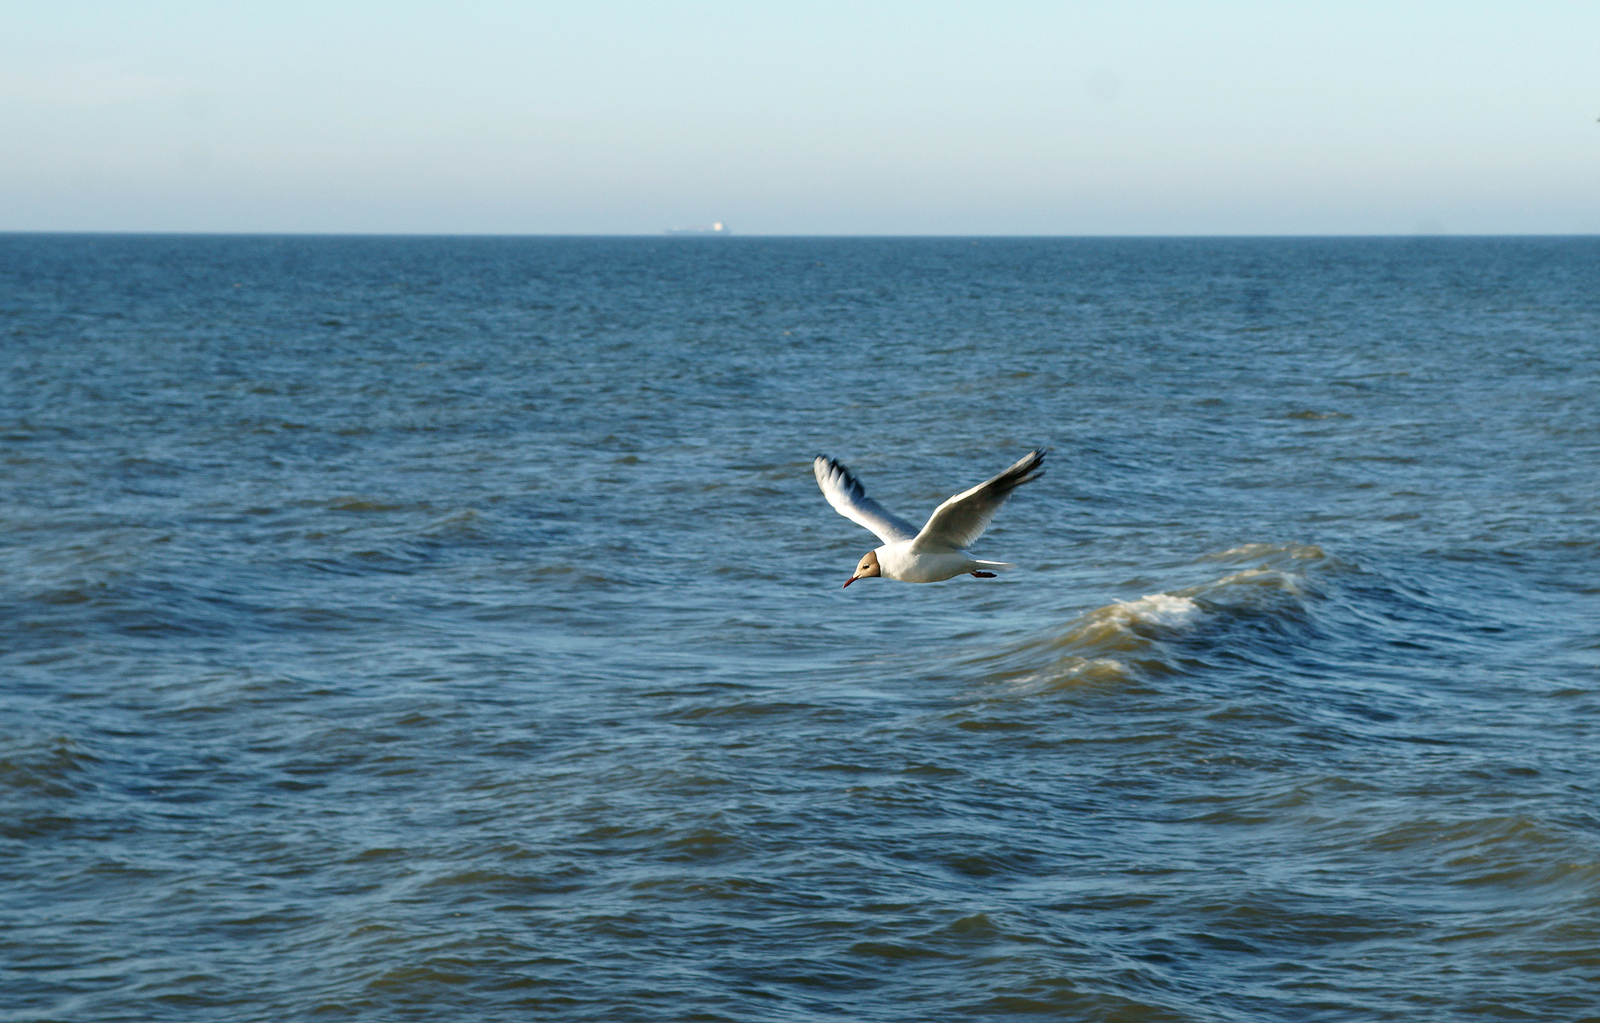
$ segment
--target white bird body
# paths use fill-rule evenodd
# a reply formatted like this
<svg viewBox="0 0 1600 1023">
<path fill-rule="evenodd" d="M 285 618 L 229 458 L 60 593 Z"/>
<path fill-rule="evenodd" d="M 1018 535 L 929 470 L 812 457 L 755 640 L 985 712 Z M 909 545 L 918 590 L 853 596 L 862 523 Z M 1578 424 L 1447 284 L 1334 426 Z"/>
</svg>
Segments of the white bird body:
<svg viewBox="0 0 1600 1023">
<path fill-rule="evenodd" d="M 866 495 L 864 488 L 843 465 L 822 455 L 814 460 L 814 472 L 824 496 L 836 511 L 879 536 L 885 543 L 864 555 L 845 587 L 861 577 L 881 576 L 907 582 L 939 582 L 965 573 L 984 577 L 1015 567 L 1007 563 L 975 559 L 964 550 L 980 537 L 1014 488 L 1037 478 L 1045 452 L 1037 449 L 1000 474 L 941 503 L 920 530 L 887 511 Z"/>
<path fill-rule="evenodd" d="M 882 545 L 874 550 L 883 576 L 895 580 L 918 583 L 937 582 L 979 570 L 1002 571 L 1016 567 L 1009 563 L 979 560 L 960 549 L 915 549 L 916 540 L 908 540 Z"/>
</svg>

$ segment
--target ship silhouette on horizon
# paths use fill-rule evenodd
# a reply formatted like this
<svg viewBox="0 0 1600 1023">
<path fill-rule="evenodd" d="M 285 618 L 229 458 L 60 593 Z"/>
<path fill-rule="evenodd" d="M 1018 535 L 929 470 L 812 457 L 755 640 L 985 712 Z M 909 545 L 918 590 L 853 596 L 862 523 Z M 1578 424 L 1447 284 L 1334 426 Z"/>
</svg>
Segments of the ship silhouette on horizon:
<svg viewBox="0 0 1600 1023">
<path fill-rule="evenodd" d="M 718 221 L 706 226 L 696 226 L 669 228 L 664 232 L 669 235 L 727 235 L 729 232 L 724 222 Z"/>
</svg>

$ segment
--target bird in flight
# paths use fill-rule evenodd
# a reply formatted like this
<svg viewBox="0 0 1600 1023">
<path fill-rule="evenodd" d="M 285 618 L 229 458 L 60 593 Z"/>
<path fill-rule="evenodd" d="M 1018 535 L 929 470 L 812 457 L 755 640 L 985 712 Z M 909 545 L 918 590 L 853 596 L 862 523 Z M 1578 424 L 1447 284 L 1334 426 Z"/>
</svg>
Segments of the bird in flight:
<svg viewBox="0 0 1600 1023">
<path fill-rule="evenodd" d="M 965 550 L 983 534 L 993 517 L 1015 488 L 1040 477 L 1045 451 L 1038 448 L 1008 468 L 983 483 L 950 497 L 937 507 L 920 530 L 884 509 L 867 495 L 861 483 L 841 463 L 820 454 L 814 461 L 814 474 L 825 497 L 837 512 L 876 534 L 885 543 L 864 555 L 844 587 L 861 578 L 879 576 L 916 583 L 936 582 L 966 573 L 983 579 L 1016 566 L 1007 563 L 975 559 Z"/>
</svg>

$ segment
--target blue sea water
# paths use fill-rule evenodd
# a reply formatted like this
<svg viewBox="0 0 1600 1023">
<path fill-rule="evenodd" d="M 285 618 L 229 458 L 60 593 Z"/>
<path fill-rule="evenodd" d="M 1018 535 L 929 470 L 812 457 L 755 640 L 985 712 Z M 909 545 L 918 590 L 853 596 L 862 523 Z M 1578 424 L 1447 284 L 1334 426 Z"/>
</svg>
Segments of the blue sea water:
<svg viewBox="0 0 1600 1023">
<path fill-rule="evenodd" d="M 790 239 L 185 237 L 1 235 L 0 266 L 0 1020 L 891 1020 L 1048 1018 L 1117 1021 L 1600 1020 L 1600 239 Z M 1045 478 L 1018 491 L 973 552 L 1020 566 L 996 580 L 840 585 L 875 539 L 827 507 L 810 474 L 815 453 L 841 458 L 886 506 L 913 520 L 1037 446 L 1050 447 Z"/>
</svg>

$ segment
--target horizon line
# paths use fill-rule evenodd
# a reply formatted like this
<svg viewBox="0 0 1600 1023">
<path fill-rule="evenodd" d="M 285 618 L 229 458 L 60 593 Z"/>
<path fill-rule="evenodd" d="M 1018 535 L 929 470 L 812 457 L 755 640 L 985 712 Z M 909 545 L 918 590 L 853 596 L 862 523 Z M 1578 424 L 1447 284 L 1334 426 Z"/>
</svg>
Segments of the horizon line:
<svg viewBox="0 0 1600 1023">
<path fill-rule="evenodd" d="M 606 232 L 369 231 L 44 229 L 0 229 L 0 237 L 19 236 L 234 237 L 369 238 L 450 238 L 645 239 L 681 242 L 721 242 L 735 240 L 842 239 L 927 240 L 1097 240 L 1258 239 L 1397 239 L 1600 238 L 1600 232 L 1439 232 L 1261 233 L 1257 232 L 1028 234 L 932 233 L 905 234 L 883 233 L 740 233 L 730 232 L 679 233 L 668 231 L 652 233 Z"/>
</svg>

